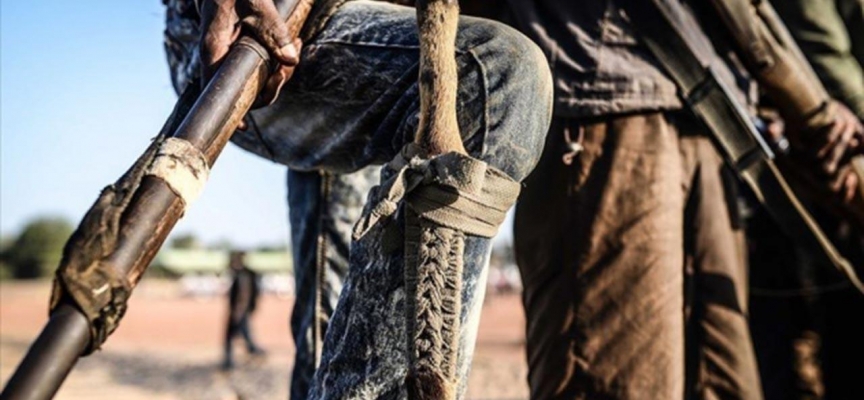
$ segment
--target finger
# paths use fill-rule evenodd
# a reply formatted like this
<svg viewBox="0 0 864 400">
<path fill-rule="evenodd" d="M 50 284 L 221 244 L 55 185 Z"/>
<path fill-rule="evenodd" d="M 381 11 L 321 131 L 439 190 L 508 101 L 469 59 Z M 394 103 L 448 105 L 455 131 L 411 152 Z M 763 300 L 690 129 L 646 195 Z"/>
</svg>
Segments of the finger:
<svg viewBox="0 0 864 400">
<path fill-rule="evenodd" d="M 841 202 L 848 203 L 855 198 L 858 188 L 858 184 L 859 178 L 855 172 L 851 169 L 847 169 L 840 174 L 832 183 L 831 188 L 840 198 Z"/>
<path fill-rule="evenodd" d="M 278 97 L 284 84 L 292 77 L 296 67 L 281 65 L 270 77 L 252 107 L 255 108 L 266 106 L 272 104 Z M 302 47 L 302 42 L 299 38 L 295 40 L 293 44 L 298 48 Z"/>
<path fill-rule="evenodd" d="M 823 159 L 829 156 L 835 144 L 839 139 L 845 129 L 845 122 L 838 119 L 826 129 L 826 133 L 816 140 L 820 140 L 816 143 L 820 146 L 817 152 L 817 158 Z"/>
<path fill-rule="evenodd" d="M 293 73 L 295 67 L 281 66 L 270 77 L 253 105 L 253 108 L 257 108 L 271 105 L 278 97 L 284 85 Z"/>
<path fill-rule="evenodd" d="M 199 45 L 202 68 L 202 79 L 207 83 L 219 64 L 228 52 L 237 35 L 236 27 L 238 19 L 234 6 L 234 0 L 214 0 L 204 2 L 201 11 L 202 15 L 201 26 L 202 38 Z"/>
<path fill-rule="evenodd" d="M 299 61 L 299 48 L 295 46 L 286 23 L 280 16 L 274 4 L 271 0 L 258 0 L 250 2 L 250 18 L 244 19 L 244 23 L 252 28 L 252 33 L 281 64 L 291 66 L 296 65 Z"/>
<path fill-rule="evenodd" d="M 832 177 L 831 178 L 829 185 L 830 190 L 835 193 L 840 194 L 843 189 L 845 185 L 845 181 L 847 177 L 846 171 L 841 171 L 841 172 Z"/>
<path fill-rule="evenodd" d="M 828 174 L 832 174 L 836 172 L 839 164 L 846 154 L 848 148 L 851 141 L 855 134 L 855 131 L 851 129 L 845 129 L 833 145 L 830 151 L 828 158 L 823 161 L 823 168 Z"/>
<path fill-rule="evenodd" d="M 860 154 L 864 153 L 864 124 L 860 121 L 856 121 L 855 130 L 855 134 L 853 138 L 850 142 L 850 147 L 855 154 Z"/>
<path fill-rule="evenodd" d="M 845 193 L 844 202 L 849 203 L 853 200 L 858 191 L 860 177 L 855 173 L 850 171 L 846 179 L 846 189 Z"/>
</svg>

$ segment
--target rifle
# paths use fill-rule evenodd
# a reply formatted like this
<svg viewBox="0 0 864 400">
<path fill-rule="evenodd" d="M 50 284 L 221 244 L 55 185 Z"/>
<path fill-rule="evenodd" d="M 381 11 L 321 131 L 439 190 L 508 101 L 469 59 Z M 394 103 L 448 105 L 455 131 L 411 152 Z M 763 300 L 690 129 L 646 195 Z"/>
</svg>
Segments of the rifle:
<svg viewBox="0 0 864 400">
<path fill-rule="evenodd" d="M 250 108 L 272 71 L 271 60 L 267 50 L 250 37 L 244 36 L 236 42 L 207 86 L 202 89 L 195 79 L 182 94 L 159 134 L 145 152 L 116 183 L 105 188 L 79 225 L 66 245 L 56 281 L 49 320 L 9 380 L 0 397 L 4 400 L 39 400 L 52 398 L 79 358 L 95 351 L 117 326 L 126 308 L 126 301 L 175 224 L 182 216 L 188 201 L 188 189 L 148 171 L 169 140 L 183 144 L 189 156 L 178 159 L 178 169 L 184 169 L 183 163 L 194 165 L 199 160 L 207 164 L 185 169 L 193 174 L 207 173 Z M 288 20 L 291 36 L 296 37 L 311 9 L 312 0 L 275 0 L 281 18 Z M 64 271 L 85 279 L 80 287 L 62 279 Z"/>
<path fill-rule="evenodd" d="M 804 249 L 818 263 L 835 266 L 860 292 L 864 293 L 864 285 L 851 264 L 841 255 L 794 193 L 775 163 L 775 155 L 755 126 L 746 108 L 733 94 L 729 87 L 720 76 L 711 56 L 706 55 L 703 47 L 709 42 L 698 25 L 677 0 L 671 0 L 624 1 L 623 6 L 633 18 L 633 23 L 642 33 L 646 44 L 678 87 L 685 103 L 703 123 L 711 134 L 718 151 L 788 236 Z M 750 10 L 751 2 L 734 0 L 717 0 L 711 2 L 730 26 L 738 31 L 731 35 L 747 56 L 752 56 L 757 72 L 763 72 L 761 82 L 774 86 L 794 85 L 795 96 L 777 101 L 790 113 L 800 115 L 811 126 L 823 122 L 815 120 L 828 98 L 824 88 L 812 72 L 779 20 L 772 20 L 773 10 L 767 2 L 757 2 L 758 12 L 754 13 Z M 792 71 L 805 74 L 788 77 L 789 70 L 758 68 L 777 65 L 788 68 L 789 58 L 801 60 L 802 71 Z M 759 41 L 759 35 L 772 35 L 767 45 Z M 773 63 L 772 56 L 779 58 L 786 57 L 787 64 Z M 751 14 L 759 17 L 750 20 Z M 815 78 L 808 79 L 807 72 Z M 777 52 L 780 45 L 785 46 Z"/>
</svg>

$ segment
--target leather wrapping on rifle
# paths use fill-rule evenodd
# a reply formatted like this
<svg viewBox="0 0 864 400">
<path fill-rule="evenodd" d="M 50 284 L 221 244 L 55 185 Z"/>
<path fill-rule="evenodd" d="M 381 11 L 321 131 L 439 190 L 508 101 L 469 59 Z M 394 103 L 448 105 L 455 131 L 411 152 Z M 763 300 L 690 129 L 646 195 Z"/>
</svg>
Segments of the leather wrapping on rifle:
<svg viewBox="0 0 864 400">
<path fill-rule="evenodd" d="M 114 184 L 105 188 L 64 247 L 64 255 L 56 274 L 50 307 L 52 311 L 62 304 L 71 302 L 85 315 L 89 323 L 90 341 L 82 356 L 94 352 L 116 328 L 125 311 L 128 297 L 156 250 L 161 241 L 182 213 L 182 209 L 199 191 L 209 167 L 214 161 L 260 90 L 269 59 L 263 47 L 247 37 L 241 37 L 226 57 L 213 79 L 217 81 L 202 89 L 196 83 L 187 86 L 159 135 L 128 172 Z M 165 192 L 150 186 L 146 194 L 155 195 L 158 191 L 166 209 L 179 202 L 181 208 L 159 220 L 153 229 L 168 228 L 148 234 L 135 231 L 123 247 L 117 247 L 122 224 L 129 222 L 134 226 L 141 226 L 140 220 L 123 221 L 126 211 L 141 186 L 144 175 L 155 175 L 172 194 L 169 199 L 164 196 Z M 292 36 L 298 33 L 310 10 L 313 0 L 277 0 L 276 5 L 281 16 L 286 19 Z M 164 144 L 169 136 L 189 141 L 194 147 L 175 141 Z M 120 260 L 117 265 L 111 265 L 116 255 Z M 152 166 L 158 156 L 162 165 Z M 159 237 L 156 242 L 149 242 L 155 236 Z"/>
<path fill-rule="evenodd" d="M 625 6 L 630 15 L 639 15 L 633 21 L 648 46 L 677 85 L 685 102 L 704 123 L 712 134 L 719 151 L 730 165 L 741 177 L 785 232 L 800 245 L 806 248 L 815 261 L 836 266 L 860 291 L 864 292 L 864 286 L 851 265 L 836 249 L 798 200 L 773 162 L 774 155 L 757 130 L 743 105 L 736 101 L 728 88 L 711 67 L 712 61 L 697 54 L 689 36 L 683 32 L 680 23 L 690 18 L 678 4 L 672 4 L 671 0 L 627 2 Z"/>
<path fill-rule="evenodd" d="M 199 84 L 190 84 L 183 92 L 161 131 L 145 151 L 134 163 L 130 169 L 113 184 L 104 188 L 64 247 L 63 256 L 56 272 L 50 301 L 49 312 L 53 312 L 62 303 L 71 302 L 83 313 L 89 322 L 90 342 L 83 355 L 87 355 L 97 350 L 117 327 L 127 308 L 126 304 L 134 286 L 125 275 L 107 261 L 116 248 L 121 223 L 125 212 L 168 135 L 176 130 L 201 92 Z"/>
<path fill-rule="evenodd" d="M 722 20 L 726 31 L 740 50 L 739 54 L 748 66 L 748 70 L 759 77 L 760 84 L 768 88 L 766 92 L 781 110 L 786 118 L 792 119 L 795 123 L 812 130 L 819 129 L 831 123 L 834 111 L 826 108 L 830 98 L 815 73 L 806 61 L 791 36 L 768 3 L 760 0 L 752 2 L 745 0 L 709 0 Z"/>
<path fill-rule="evenodd" d="M 784 117 L 803 132 L 824 132 L 834 123 L 838 111 L 835 104 L 785 25 L 769 2 L 761 0 L 751 2 L 744 0 L 711 0 L 712 5 L 724 21 L 726 30 L 741 49 L 739 53 L 759 79 L 769 97 L 783 112 Z M 852 169 L 859 179 L 858 192 L 851 202 L 845 203 L 837 198 L 828 185 L 828 178 L 813 176 L 813 171 L 804 170 L 794 162 L 785 162 L 780 165 L 790 173 L 789 177 L 806 186 L 808 195 L 828 208 L 841 214 L 845 218 L 852 218 L 857 225 L 864 230 L 864 168 L 860 167 L 864 160 L 864 156 L 858 154 L 851 162 Z"/>
<path fill-rule="evenodd" d="M 119 224 L 128 203 L 140 183 L 145 171 L 146 165 L 136 163 L 131 175 L 126 175 L 115 184 L 104 188 L 96 202 L 87 213 L 73 235 L 65 246 L 61 263 L 56 272 L 50 306 L 51 312 L 65 301 L 71 300 L 86 317 L 90 326 L 90 343 L 84 355 L 89 354 L 98 349 L 105 340 L 117 327 L 127 308 L 126 303 L 131 293 L 132 288 L 125 276 L 105 261 L 115 249 L 119 232 Z M 148 160 L 154 154 L 149 151 L 140 158 L 139 162 Z"/>
</svg>

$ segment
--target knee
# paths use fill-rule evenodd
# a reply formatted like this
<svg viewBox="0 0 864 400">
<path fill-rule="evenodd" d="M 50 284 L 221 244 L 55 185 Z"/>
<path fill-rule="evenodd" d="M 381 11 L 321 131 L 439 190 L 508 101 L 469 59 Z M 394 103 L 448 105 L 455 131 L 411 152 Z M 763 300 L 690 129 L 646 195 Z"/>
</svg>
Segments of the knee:
<svg viewBox="0 0 864 400">
<path fill-rule="evenodd" d="M 518 31 L 502 24 L 480 19 L 471 19 L 466 29 L 466 35 L 472 39 L 468 49 L 478 60 L 484 69 L 487 100 L 487 116 L 488 136 L 485 141 L 484 159 L 508 173 L 513 179 L 523 180 L 537 163 L 541 154 L 552 115 L 553 101 L 553 83 L 548 61 L 538 46 Z"/>
</svg>

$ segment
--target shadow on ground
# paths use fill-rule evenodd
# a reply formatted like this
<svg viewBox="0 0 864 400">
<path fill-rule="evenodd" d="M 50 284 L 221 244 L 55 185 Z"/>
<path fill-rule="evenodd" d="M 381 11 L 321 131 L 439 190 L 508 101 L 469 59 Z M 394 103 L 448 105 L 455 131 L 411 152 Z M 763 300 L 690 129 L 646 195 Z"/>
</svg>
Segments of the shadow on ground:
<svg viewBox="0 0 864 400">
<path fill-rule="evenodd" d="M 178 399 L 254 400 L 261 399 L 287 399 L 290 370 L 282 366 L 269 365 L 265 360 L 250 359 L 244 362 L 241 358 L 234 370 L 227 372 L 222 371 L 216 362 L 177 360 L 164 355 L 116 353 L 101 352 L 80 360 L 73 371 L 74 375 L 85 376 L 106 372 L 111 383 L 126 388 L 132 387 L 139 390 Z M 27 348 L 27 343 L 6 341 L 3 345 L 4 349 L 23 353 Z"/>
</svg>

